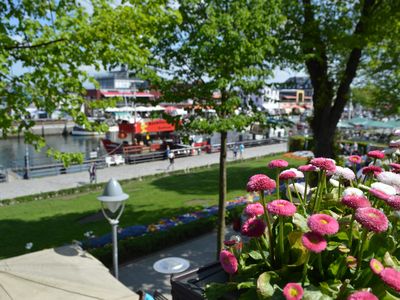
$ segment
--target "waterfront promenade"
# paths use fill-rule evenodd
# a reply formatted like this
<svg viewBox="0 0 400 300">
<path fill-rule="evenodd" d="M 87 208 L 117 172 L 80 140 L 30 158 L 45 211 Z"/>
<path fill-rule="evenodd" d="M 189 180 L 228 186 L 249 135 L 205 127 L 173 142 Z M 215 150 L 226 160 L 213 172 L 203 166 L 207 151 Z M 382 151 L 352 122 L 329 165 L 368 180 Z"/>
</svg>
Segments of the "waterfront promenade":
<svg viewBox="0 0 400 300">
<path fill-rule="evenodd" d="M 0 183 L 0 200 L 5 199 L 11 199 L 17 197 L 72 188 L 84 185 L 89 184 L 89 172 L 83 172 L 23 180 L 15 180 L 4 183 Z M 100 183 L 106 182 L 112 178 L 119 180 L 142 177 L 150 175 L 168 172 L 167 167 L 169 164 L 168 160 L 112 167 L 97 170 L 97 182 Z M 219 153 L 215 153 L 209 154 L 203 153 L 200 155 L 192 156 L 175 159 L 174 170 L 183 170 L 210 165 L 219 163 Z M 245 149 L 244 154 L 244 159 L 263 156 L 269 154 L 287 151 L 287 143 L 269 145 L 250 148 Z M 228 151 L 228 161 L 233 160 L 232 151 Z"/>
</svg>

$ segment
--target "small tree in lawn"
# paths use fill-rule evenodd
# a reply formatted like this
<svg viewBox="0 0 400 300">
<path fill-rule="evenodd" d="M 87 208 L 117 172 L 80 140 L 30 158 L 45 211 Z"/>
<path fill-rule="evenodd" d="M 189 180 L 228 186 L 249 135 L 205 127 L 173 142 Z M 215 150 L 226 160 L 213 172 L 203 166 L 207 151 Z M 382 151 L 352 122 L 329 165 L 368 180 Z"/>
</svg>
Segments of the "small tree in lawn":
<svg viewBox="0 0 400 300">
<path fill-rule="evenodd" d="M 314 91 L 313 99 L 314 113 L 311 123 L 315 141 L 315 156 L 333 157 L 334 136 L 338 122 L 350 95 L 350 87 L 357 74 L 362 69 L 379 66 L 388 71 L 399 70 L 398 63 L 392 65 L 382 64 L 382 58 L 388 55 L 398 59 L 398 51 L 393 51 L 393 44 L 398 50 L 399 32 L 400 2 L 392 0 L 323 1 L 303 0 L 283 0 L 282 9 L 287 18 L 285 25 L 277 30 L 280 41 L 278 57 L 292 67 L 305 66 L 311 80 Z M 365 72 L 360 81 L 368 80 L 369 72 Z"/>
<path fill-rule="evenodd" d="M 200 105 L 195 114 L 184 122 L 185 126 L 196 132 L 212 133 L 219 132 L 221 136 L 219 168 L 219 179 L 218 252 L 222 248 L 225 228 L 225 205 L 227 176 L 226 172 L 227 134 L 229 130 L 242 130 L 261 117 L 258 114 L 239 109 L 241 104 L 240 93 L 247 93 L 259 89 L 265 81 L 266 77 L 271 73 L 267 60 L 273 53 L 277 41 L 272 37 L 271 28 L 275 27 L 280 18 L 277 1 L 254 0 L 256 1 L 226 0 L 203 1 L 199 0 L 184 0 L 179 2 L 179 9 L 183 21 L 173 29 L 173 33 L 163 41 L 161 49 L 156 55 L 169 67 L 170 75 L 163 83 L 163 90 L 164 98 L 174 101 L 192 99 L 194 107 Z M 215 109 L 215 115 L 204 117 L 202 109 L 211 108 Z"/>
<path fill-rule="evenodd" d="M 50 114 L 57 109 L 72 116 L 78 124 L 83 124 L 90 129 L 94 124 L 89 123 L 84 113 L 80 110 L 84 100 L 85 90 L 83 84 L 88 80 L 95 84 L 94 80 L 83 68 L 89 66 L 98 71 L 108 69 L 109 66 L 124 63 L 130 67 L 145 68 L 150 54 L 150 49 L 156 42 L 156 35 L 163 31 L 159 29 L 175 16 L 174 9 L 169 8 L 164 0 L 152 0 L 145 3 L 135 0 L 123 1 L 119 5 L 109 0 L 94 0 L 82 1 L 68 0 L 62 1 L 54 0 L 10 1 L 0 2 L 0 129 L 3 139 L 10 135 L 10 133 L 23 132 L 25 140 L 39 148 L 45 144 L 44 139 L 31 133 L 34 121 L 29 118 L 28 107 L 32 104 Z M 57 158 L 67 163 L 73 159 L 77 161 L 83 160 L 81 154 L 68 156 L 56 151 L 49 151 Z M 98 107 L 107 107 L 108 103 L 101 101 L 90 103 Z M 93 129 L 105 129 L 104 125 Z M 15 72 L 17 66 L 23 69 Z"/>
</svg>

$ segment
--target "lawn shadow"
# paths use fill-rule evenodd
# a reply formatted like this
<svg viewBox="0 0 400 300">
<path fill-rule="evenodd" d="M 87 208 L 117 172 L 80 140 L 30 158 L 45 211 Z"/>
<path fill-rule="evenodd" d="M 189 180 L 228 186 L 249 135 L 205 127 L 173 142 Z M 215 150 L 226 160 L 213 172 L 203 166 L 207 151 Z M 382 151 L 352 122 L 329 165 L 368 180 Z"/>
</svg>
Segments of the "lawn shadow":
<svg viewBox="0 0 400 300">
<path fill-rule="evenodd" d="M 68 244 L 72 244 L 76 241 L 82 241 L 86 239 L 84 233 L 92 231 L 95 236 L 100 236 L 110 233 L 111 229 L 110 225 L 104 218 L 98 217 L 88 220 L 90 215 L 99 216 L 99 211 L 93 210 L 80 213 L 59 214 L 49 217 L 45 217 L 34 221 L 18 219 L 14 219 L 0 220 L 0 232 L 2 232 L 2 237 L 0 240 L 0 258 L 16 256 L 48 248 L 59 247 Z M 134 225 L 147 225 L 153 223 L 157 223 L 163 218 L 169 218 L 183 214 L 189 211 L 193 211 L 197 207 L 171 208 L 162 208 L 155 210 L 139 210 L 127 207 L 122 216 L 120 222 L 120 227 L 126 227 Z M 25 248 L 28 242 L 34 244 L 30 250 Z M 86 219 L 85 224 L 80 221 Z"/>
<path fill-rule="evenodd" d="M 210 169 L 200 170 L 192 173 L 180 174 L 154 179 L 151 184 L 161 190 L 179 192 L 180 194 L 195 195 L 214 195 L 218 193 L 219 179 L 219 169 L 214 167 Z M 258 167 L 244 166 L 238 163 L 227 166 L 227 192 L 238 190 L 245 192 L 247 181 L 252 175 L 261 173 L 266 174 L 273 178 L 275 177 L 274 173 L 262 166 L 262 165 Z"/>
</svg>

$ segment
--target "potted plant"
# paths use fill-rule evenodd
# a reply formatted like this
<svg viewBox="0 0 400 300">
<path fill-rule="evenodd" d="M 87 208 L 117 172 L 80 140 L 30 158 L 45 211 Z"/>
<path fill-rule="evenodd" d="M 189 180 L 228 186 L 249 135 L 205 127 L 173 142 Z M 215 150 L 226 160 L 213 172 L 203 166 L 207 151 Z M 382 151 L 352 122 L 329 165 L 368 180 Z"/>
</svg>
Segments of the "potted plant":
<svg viewBox="0 0 400 300">
<path fill-rule="evenodd" d="M 400 166 L 398 153 L 386 160 L 385 166 L 378 166 L 377 162 L 383 162 L 385 155 L 382 151 L 371 151 L 367 154 L 374 162 L 360 170 L 361 176 L 357 176 L 351 168 L 337 166 L 334 160 L 326 158 L 313 158 L 308 165 L 301 166 L 297 169 L 285 169 L 288 165 L 286 161 L 280 160 L 271 161 L 267 166 L 276 170 L 276 180 L 262 174 L 251 176 L 247 185 L 247 191 L 259 193 L 259 202 L 248 204 L 244 211 L 245 219 L 241 228 L 241 235 L 248 239 L 239 252 L 235 241 L 228 241 L 226 248 L 220 254 L 220 263 L 225 273 L 225 278 L 219 277 L 219 282 L 211 282 L 196 286 L 199 295 L 205 290 L 203 297 L 210 300 L 231 297 L 235 299 L 400 299 L 400 246 L 398 242 L 398 220 L 400 216 Z M 360 156 L 350 156 L 347 163 L 354 167 L 362 161 Z M 313 173 L 318 179 L 318 184 L 311 188 L 309 182 Z M 285 188 L 277 189 L 281 182 Z M 271 197 L 265 197 L 275 191 Z"/>
</svg>

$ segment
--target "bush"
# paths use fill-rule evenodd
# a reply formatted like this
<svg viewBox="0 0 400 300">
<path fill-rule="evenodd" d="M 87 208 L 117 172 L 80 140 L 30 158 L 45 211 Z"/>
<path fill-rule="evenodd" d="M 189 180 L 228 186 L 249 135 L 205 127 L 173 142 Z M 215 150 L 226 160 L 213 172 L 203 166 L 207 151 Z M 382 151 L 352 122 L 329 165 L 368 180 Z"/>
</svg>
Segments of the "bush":
<svg viewBox="0 0 400 300">
<path fill-rule="evenodd" d="M 304 136 L 300 136 L 296 135 L 298 136 L 293 136 L 289 137 L 288 146 L 288 151 L 291 152 L 299 151 L 308 150 L 312 151 L 314 147 L 314 142 L 312 137 L 307 137 L 307 142 L 306 144 L 306 139 Z"/>
<path fill-rule="evenodd" d="M 129 238 L 124 240 L 120 240 L 118 245 L 119 261 L 121 263 L 126 262 L 156 251 L 161 250 L 192 238 L 197 237 L 202 234 L 212 231 L 216 225 L 216 217 L 212 217 L 205 219 L 201 219 L 185 224 L 180 225 L 173 227 L 166 231 L 160 231 L 151 233 L 138 237 Z M 112 244 L 109 244 L 104 247 L 92 249 L 88 249 L 89 252 L 107 266 L 112 267 Z"/>
</svg>

